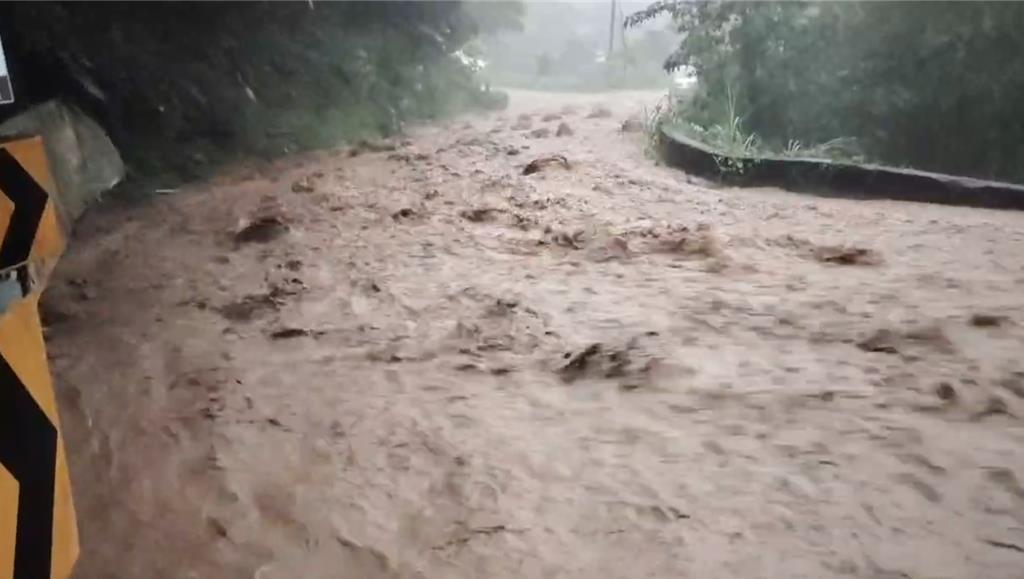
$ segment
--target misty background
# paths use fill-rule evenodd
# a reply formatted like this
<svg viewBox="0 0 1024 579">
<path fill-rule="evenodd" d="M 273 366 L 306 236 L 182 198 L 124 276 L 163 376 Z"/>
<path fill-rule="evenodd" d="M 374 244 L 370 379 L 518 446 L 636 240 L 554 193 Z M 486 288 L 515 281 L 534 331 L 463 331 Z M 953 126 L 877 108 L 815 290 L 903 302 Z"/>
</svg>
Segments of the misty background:
<svg viewBox="0 0 1024 579">
<path fill-rule="evenodd" d="M 670 86 L 671 76 L 663 69 L 663 63 L 679 42 L 669 15 L 662 15 L 627 29 L 622 25 L 628 16 L 647 7 L 649 3 L 632 1 L 614 2 L 608 0 L 588 2 L 523 2 L 521 26 L 502 29 L 485 35 L 467 48 L 466 52 L 482 60 L 482 78 L 496 86 L 550 90 L 591 91 L 613 89 L 662 88 Z"/>
</svg>

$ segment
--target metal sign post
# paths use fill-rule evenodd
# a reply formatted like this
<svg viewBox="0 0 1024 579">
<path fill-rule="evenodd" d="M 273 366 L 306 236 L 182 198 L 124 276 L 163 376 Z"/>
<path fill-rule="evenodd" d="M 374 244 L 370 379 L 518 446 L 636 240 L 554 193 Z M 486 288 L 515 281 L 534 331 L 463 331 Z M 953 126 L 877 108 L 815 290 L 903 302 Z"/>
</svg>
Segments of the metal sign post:
<svg viewBox="0 0 1024 579">
<path fill-rule="evenodd" d="M 52 378 L 49 372 L 38 302 L 48 277 L 63 250 L 65 238 L 56 207 L 56 186 L 40 136 L 0 142 L 0 579 L 69 579 L 78 555 L 78 536 L 63 438 L 60 429 Z M 3 48 L 0 44 L 0 106 L 15 101 Z"/>
<path fill-rule="evenodd" d="M 14 102 L 14 96 L 13 89 L 8 70 L 6 59 L 3 48 L 2 41 L 0 39 L 0 105 L 5 104 L 9 104 Z"/>
</svg>

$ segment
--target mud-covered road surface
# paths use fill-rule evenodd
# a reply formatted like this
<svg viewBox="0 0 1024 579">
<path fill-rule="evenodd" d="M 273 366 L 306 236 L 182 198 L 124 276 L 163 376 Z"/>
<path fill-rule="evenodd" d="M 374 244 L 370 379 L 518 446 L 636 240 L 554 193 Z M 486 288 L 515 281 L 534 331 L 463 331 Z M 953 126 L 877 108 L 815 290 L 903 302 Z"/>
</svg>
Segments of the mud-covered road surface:
<svg viewBox="0 0 1024 579">
<path fill-rule="evenodd" d="M 629 119 L 651 95 L 564 96 L 517 93 L 508 111 L 415 129 L 403 139 L 247 166 L 142 205 L 96 210 L 84 220 L 43 304 L 81 523 L 83 551 L 78 576 L 86 579 L 293 578 L 726 578 L 1019 579 L 1024 568 L 1024 214 L 918 204 L 819 198 L 780 191 L 718 188 L 654 163 Z M 560 154 L 534 173 L 521 174 L 530 160 Z"/>
</svg>

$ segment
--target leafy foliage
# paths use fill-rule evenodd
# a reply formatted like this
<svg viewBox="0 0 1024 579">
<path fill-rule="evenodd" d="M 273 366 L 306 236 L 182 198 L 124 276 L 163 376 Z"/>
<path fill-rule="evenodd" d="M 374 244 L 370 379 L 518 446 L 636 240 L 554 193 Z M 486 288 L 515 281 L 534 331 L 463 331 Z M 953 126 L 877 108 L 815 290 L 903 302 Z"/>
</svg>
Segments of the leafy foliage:
<svg viewBox="0 0 1024 579">
<path fill-rule="evenodd" d="M 500 104 L 500 97 L 483 89 L 459 51 L 481 31 L 516 25 L 518 3 L 491 3 L 471 9 L 461 2 L 171 3 L 156 2 L 143 5 L 124 3 L 17 3 L 0 5 L 0 24 L 21 102 L 25 105 L 58 96 L 89 110 L 107 127 L 136 176 L 190 177 L 233 157 L 271 156 L 295 150 L 327 146 L 343 140 L 394 133 L 406 119 L 433 118 L 468 107 Z"/>
<path fill-rule="evenodd" d="M 661 14 L 671 14 L 682 36 L 678 49 L 664 62 L 667 69 L 687 68 L 697 76 L 699 87 L 686 113 L 690 120 L 706 128 L 726 116 L 730 94 L 734 95 L 736 116 L 772 150 L 809 151 L 803 143 L 831 143 L 830 150 L 862 150 L 870 157 L 886 163 L 991 178 L 1024 181 L 1024 119 L 1019 110 L 1024 98 L 1024 4 L 988 2 L 852 2 L 834 3 L 661 1 L 626 19 L 631 26 Z"/>
</svg>

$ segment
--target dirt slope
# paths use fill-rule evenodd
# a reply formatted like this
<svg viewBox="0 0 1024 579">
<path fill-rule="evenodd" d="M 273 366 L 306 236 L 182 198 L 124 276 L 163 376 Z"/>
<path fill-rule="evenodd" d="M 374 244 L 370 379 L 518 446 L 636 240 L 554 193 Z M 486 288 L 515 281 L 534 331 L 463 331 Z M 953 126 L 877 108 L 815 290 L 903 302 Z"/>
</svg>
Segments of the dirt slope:
<svg viewBox="0 0 1024 579">
<path fill-rule="evenodd" d="M 812 198 L 774 190 L 715 190 L 643 158 L 641 135 L 619 129 L 650 95 L 561 96 L 519 93 L 509 112 L 416 130 L 393 150 L 333 151 L 235 171 L 141 207 L 105 209 L 86 218 L 46 300 L 50 349 L 62 403 L 83 534 L 82 578 L 730 578 L 1019 578 L 1024 553 L 1024 214 L 901 203 Z M 533 174 L 520 175 L 529 160 L 563 154 Z M 593 114 L 599 101 L 611 108 L 612 115 Z M 563 121 L 574 134 L 554 136 Z"/>
</svg>

